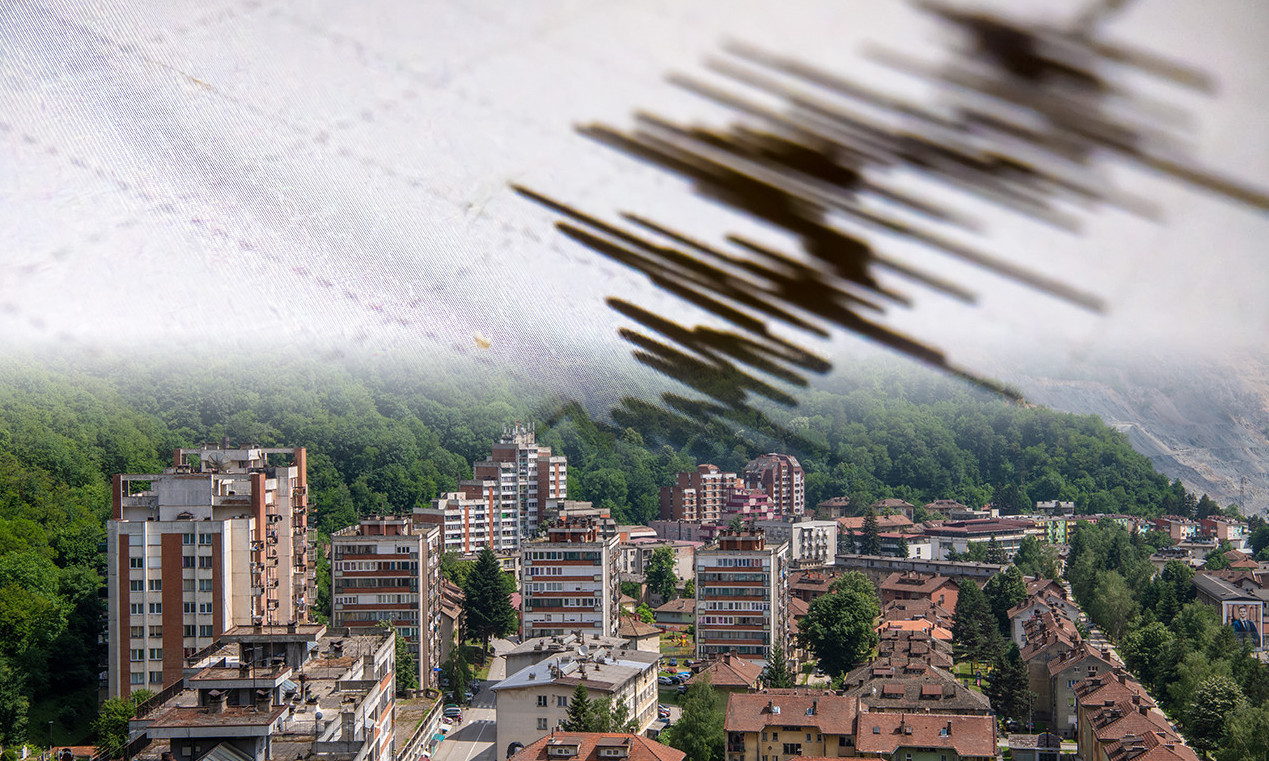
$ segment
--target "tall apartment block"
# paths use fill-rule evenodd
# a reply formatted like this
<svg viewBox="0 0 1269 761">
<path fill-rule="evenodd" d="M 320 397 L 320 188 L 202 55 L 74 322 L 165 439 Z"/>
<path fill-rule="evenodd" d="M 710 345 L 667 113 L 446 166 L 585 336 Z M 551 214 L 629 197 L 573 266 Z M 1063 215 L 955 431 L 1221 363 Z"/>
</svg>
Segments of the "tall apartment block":
<svg viewBox="0 0 1269 761">
<path fill-rule="evenodd" d="M 713 543 L 697 550 L 695 560 L 696 614 L 696 656 L 700 658 L 733 652 L 747 659 L 766 661 L 772 645 L 778 645 L 788 654 L 788 546 L 785 542 L 769 544 L 761 531 L 723 529 Z"/>
<path fill-rule="evenodd" d="M 335 532 L 331 537 L 332 626 L 347 627 L 353 634 L 370 633 L 383 621 L 389 621 L 409 644 L 418 664 L 420 687 L 435 687 L 435 669 L 441 665 L 441 616 L 440 530 L 436 526 L 418 525 L 406 516 L 376 516 L 362 519 L 360 523 Z"/>
<path fill-rule="evenodd" d="M 413 516 L 415 523 L 432 525 L 439 528 L 445 552 L 457 552 L 464 555 L 476 553 L 488 546 L 496 552 L 517 550 L 520 538 L 520 522 L 514 485 L 497 480 L 461 481 L 459 491 L 446 493 L 432 500 L 430 507 L 415 507 Z"/>
<path fill-rule="evenodd" d="M 533 428 L 517 422 L 513 426 L 505 429 L 500 441 L 493 445 L 491 458 L 473 464 L 474 481 L 491 481 L 495 483 L 503 511 L 516 511 L 521 537 L 532 536 L 538 529 L 541 512 L 547 500 L 562 500 L 567 498 L 567 462 L 565 456 L 552 456 L 550 447 L 537 446 Z"/>
<path fill-rule="evenodd" d="M 769 496 L 777 514 L 788 516 L 805 514 L 805 481 L 804 472 L 797 459 L 789 455 L 770 453 L 758 457 L 746 465 L 744 473 L 744 484 L 747 488 L 763 490 Z"/>
<path fill-rule="evenodd" d="M 660 488 L 660 517 L 665 520 L 715 521 L 720 519 L 731 490 L 743 487 L 742 481 L 733 473 L 728 473 L 711 464 L 702 464 L 693 472 L 679 472 L 675 485 Z"/>
<path fill-rule="evenodd" d="M 522 639 L 560 635 L 578 631 L 603 636 L 617 636 L 620 610 L 620 589 L 618 575 L 619 539 L 615 536 L 604 539 L 598 523 L 587 519 L 562 519 L 560 524 L 549 528 L 545 537 L 521 543 Z"/>
<path fill-rule="evenodd" d="M 306 453 L 304 449 L 216 446 L 175 450 L 174 466 L 161 473 L 116 475 L 113 481 L 113 515 L 107 523 L 109 695 L 116 698 L 142 687 L 156 691 L 182 678 L 184 657 L 212 643 L 223 632 L 236 625 L 305 623 L 315 590 L 308 566 Z"/>
</svg>

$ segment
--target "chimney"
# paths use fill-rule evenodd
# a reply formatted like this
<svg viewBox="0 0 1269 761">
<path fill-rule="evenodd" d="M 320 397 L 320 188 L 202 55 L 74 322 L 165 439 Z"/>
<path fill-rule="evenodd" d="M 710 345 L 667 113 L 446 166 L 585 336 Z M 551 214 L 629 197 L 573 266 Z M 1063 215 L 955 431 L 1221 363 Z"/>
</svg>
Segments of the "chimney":
<svg viewBox="0 0 1269 761">
<path fill-rule="evenodd" d="M 811 715 L 817 715 L 818 700 L 813 700 L 811 708 Z"/>
<path fill-rule="evenodd" d="M 227 694 L 220 690 L 212 690 L 207 693 L 209 712 L 213 714 L 222 714 L 226 711 Z"/>
<path fill-rule="evenodd" d="M 952 734 L 953 724 L 951 720 L 949 720 L 946 725 L 946 733 L 949 738 Z"/>
<path fill-rule="evenodd" d="M 342 711 L 340 715 L 341 719 L 341 738 L 343 742 L 352 742 L 355 738 L 356 724 L 354 711 Z"/>
</svg>

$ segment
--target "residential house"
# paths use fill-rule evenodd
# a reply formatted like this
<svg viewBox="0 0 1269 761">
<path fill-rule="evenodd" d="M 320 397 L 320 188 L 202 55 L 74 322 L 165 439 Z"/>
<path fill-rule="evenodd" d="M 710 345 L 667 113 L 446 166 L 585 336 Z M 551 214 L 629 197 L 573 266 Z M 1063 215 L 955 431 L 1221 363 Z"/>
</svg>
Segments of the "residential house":
<svg viewBox="0 0 1269 761">
<path fill-rule="evenodd" d="M 872 712 L 963 714 L 968 715 L 989 715 L 993 713 L 988 699 L 981 693 L 965 688 L 950 672 L 919 661 L 909 661 L 901 668 L 871 663 L 857 668 L 846 675 L 843 681 L 843 694 L 860 700 L 860 709 Z"/>
<path fill-rule="evenodd" d="M 859 713 L 857 720 L 856 748 L 858 756 L 908 761 L 996 761 L 998 754 L 995 716 L 985 715 L 945 715 L 935 714 L 877 713 Z"/>
<path fill-rule="evenodd" d="M 631 615 L 621 615 L 618 627 L 618 636 L 626 641 L 629 647 L 639 651 L 660 653 L 660 629 L 656 626 L 646 623 Z"/>
<path fill-rule="evenodd" d="M 1097 649 L 1087 643 L 1082 643 L 1064 655 L 1049 662 L 1050 693 L 1052 697 L 1052 730 L 1068 738 L 1075 736 L 1077 721 L 1077 696 L 1076 685 L 1083 680 L 1114 668 L 1119 664 L 1113 662 L 1109 648 Z"/>
<path fill-rule="evenodd" d="M 841 696 L 829 691 L 772 689 L 757 693 L 729 695 L 724 723 L 726 761 L 784 761 L 791 758 L 828 758 L 856 755 L 854 734 L 859 703 L 853 698 Z"/>
<path fill-rule="evenodd" d="M 634 734 L 604 733 L 574 733 L 559 731 L 541 738 L 518 750 L 510 756 L 509 761 L 618 761 L 684 761 L 686 753 L 656 741 Z"/>
<path fill-rule="evenodd" d="M 729 693 L 745 693 L 759 688 L 764 668 L 755 662 L 732 654 L 723 655 L 707 659 L 693 668 L 694 674 L 685 682 L 689 685 L 696 684 L 707 676 L 714 689 Z"/>
<path fill-rule="evenodd" d="M 948 577 L 910 572 L 895 572 L 882 581 L 878 588 L 880 599 L 883 605 L 896 600 L 916 600 L 927 601 L 948 611 L 955 611 L 959 588 L 956 581 Z"/>
<path fill-rule="evenodd" d="M 653 613 L 657 624 L 666 628 L 678 630 L 695 624 L 696 599 L 685 597 L 674 599 L 654 609 Z"/>
<path fill-rule="evenodd" d="M 1061 761 L 1061 737 L 1052 733 L 1045 732 L 1038 734 L 1009 734 L 1008 739 L 1008 745 L 1012 761 Z"/>
<path fill-rule="evenodd" d="M 1192 581 L 1197 593 L 1196 600 L 1216 608 L 1222 623 L 1232 627 L 1239 639 L 1250 641 L 1257 650 L 1264 650 L 1264 598 L 1257 593 L 1248 592 L 1218 576 L 1199 573 L 1194 576 Z"/>
</svg>

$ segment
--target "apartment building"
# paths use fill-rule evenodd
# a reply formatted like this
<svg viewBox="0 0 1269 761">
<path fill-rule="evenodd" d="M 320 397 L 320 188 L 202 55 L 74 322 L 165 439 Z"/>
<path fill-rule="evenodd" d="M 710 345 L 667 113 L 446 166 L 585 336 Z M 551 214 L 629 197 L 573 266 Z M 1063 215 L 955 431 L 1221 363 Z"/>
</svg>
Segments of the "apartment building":
<svg viewBox="0 0 1269 761">
<path fill-rule="evenodd" d="M 772 646 L 778 645 L 788 653 L 789 619 L 788 542 L 767 542 L 764 532 L 722 530 L 715 542 L 697 550 L 695 564 L 696 612 L 696 658 L 733 652 L 745 658 L 766 661 Z"/>
<path fill-rule="evenodd" d="M 735 473 L 725 472 L 711 464 L 698 465 L 696 472 L 682 472 L 678 474 L 674 485 L 663 487 L 659 490 L 660 510 L 660 519 L 670 521 L 710 522 L 719 520 L 726 504 L 730 491 L 744 486 Z"/>
<path fill-rule="evenodd" d="M 474 481 L 491 481 L 495 483 L 500 506 L 506 512 L 515 512 L 520 532 L 518 540 L 536 534 L 547 500 L 567 500 L 567 462 L 565 457 L 553 455 L 550 448 L 537 445 L 533 425 L 524 425 L 517 421 L 513 426 L 505 428 L 501 439 L 493 445 L 491 458 L 472 464 Z"/>
<path fill-rule="evenodd" d="M 804 471 L 795 457 L 785 454 L 769 453 L 756 458 L 747 464 L 744 473 L 744 484 L 747 488 L 760 489 L 769 496 L 778 514 L 786 516 L 795 515 L 799 516 L 805 514 L 805 478 Z"/>
<path fill-rule="evenodd" d="M 657 718 L 657 666 L 660 654 L 600 644 L 587 637 L 586 644 L 522 668 L 491 688 L 497 697 L 496 749 L 503 754 L 514 744 L 527 746 L 560 726 L 566 718 L 569 702 L 579 683 L 587 688 L 591 700 L 609 698 L 614 706 L 624 703 L 637 728 L 636 734 L 643 734 Z"/>
<path fill-rule="evenodd" d="M 564 520 L 548 529 L 545 537 L 522 543 L 521 550 L 522 639 L 566 634 L 572 632 L 616 637 L 620 612 L 620 590 L 618 574 L 618 537 L 603 539 L 597 524 L 591 519 Z"/>
<path fill-rule="evenodd" d="M 753 526 L 762 530 L 770 542 L 787 542 L 789 546 L 789 562 L 799 567 L 819 567 L 833 564 L 836 555 L 838 544 L 838 523 L 834 520 L 813 520 L 804 518 L 799 520 L 766 520 L 756 521 Z"/>
<path fill-rule="evenodd" d="M 115 475 L 112 488 L 113 513 L 107 524 L 108 664 L 109 695 L 117 698 L 142 687 L 156 691 L 182 679 L 184 657 L 208 645 L 230 627 L 241 625 L 280 625 L 308 621 L 308 606 L 316 594 L 308 560 L 306 451 L 302 448 L 231 447 L 227 445 L 176 449 L 173 466 L 160 473 Z"/>
<path fill-rule="evenodd" d="M 726 761 L 780 761 L 791 758 L 828 758 L 855 756 L 855 740 L 858 700 L 824 690 L 770 690 L 760 693 L 733 693 L 729 695 L 724 723 L 726 738 Z"/>
<path fill-rule="evenodd" d="M 395 637 L 380 630 L 357 634 L 316 624 L 292 624 L 284 626 L 237 626 L 225 631 L 217 643 L 182 661 L 188 675 L 140 706 L 129 727 L 139 743 L 151 746 L 142 756 L 225 761 L 291 761 L 300 757 L 316 761 L 390 761 L 394 760 L 393 721 L 395 706 Z"/>
<path fill-rule="evenodd" d="M 515 551 L 518 547 L 521 535 L 520 512 L 516 505 L 515 490 L 511 485 L 504 485 L 496 480 L 472 480 L 461 482 L 457 492 L 447 492 L 432 500 L 429 507 L 416 506 L 412 517 L 416 524 L 436 526 L 439 530 L 445 552 L 454 552 L 464 555 L 476 554 L 487 546 L 497 552 Z"/>
<path fill-rule="evenodd" d="M 384 621 L 389 621 L 409 644 L 418 664 L 420 687 L 435 687 L 435 669 L 441 665 L 441 608 L 442 592 L 440 568 L 441 543 L 439 530 L 436 526 L 417 525 L 407 516 L 371 516 L 357 524 L 335 532 L 331 537 L 331 624 L 360 634 L 372 629 Z"/>
<path fill-rule="evenodd" d="M 1029 536 L 1042 541 L 1045 537 L 1045 530 L 1037 527 L 1031 520 L 1003 518 L 981 518 L 970 520 L 949 521 L 939 524 L 927 524 L 924 533 L 932 538 L 935 544 L 934 555 L 937 559 L 946 558 L 949 552 L 964 554 L 972 543 L 988 543 L 994 539 L 1010 559 L 1015 555 L 1023 539 Z"/>
</svg>

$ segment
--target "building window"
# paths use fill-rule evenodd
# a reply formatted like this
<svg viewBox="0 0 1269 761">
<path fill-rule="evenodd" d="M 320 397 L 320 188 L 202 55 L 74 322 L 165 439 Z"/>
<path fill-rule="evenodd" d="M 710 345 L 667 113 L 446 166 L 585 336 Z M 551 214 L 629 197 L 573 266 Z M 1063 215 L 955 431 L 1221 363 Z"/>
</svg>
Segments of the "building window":
<svg viewBox="0 0 1269 761">
<path fill-rule="evenodd" d="M 183 625 L 183 636 L 189 638 L 196 637 L 196 625 Z"/>
<path fill-rule="evenodd" d="M 149 636 L 153 638 L 162 638 L 162 626 L 149 626 Z"/>
<path fill-rule="evenodd" d="M 144 581 L 139 579 L 135 580 L 130 580 L 129 584 L 129 588 L 131 592 L 144 592 Z"/>
<path fill-rule="evenodd" d="M 183 612 L 187 614 L 191 614 L 195 613 L 195 603 L 191 602 L 183 602 Z"/>
<path fill-rule="evenodd" d="M 546 707 L 548 703 L 548 696 L 544 695 L 537 695 L 537 706 L 542 707 Z"/>
<path fill-rule="evenodd" d="M 212 545 L 212 534 L 208 533 L 200 533 L 198 539 L 199 545 Z"/>
<path fill-rule="evenodd" d="M 212 580 L 210 579 L 198 579 L 198 591 L 203 592 L 209 592 L 213 591 Z"/>
<path fill-rule="evenodd" d="M 130 660 L 133 662 L 139 662 L 144 661 L 144 657 L 145 653 L 143 648 L 139 649 L 131 649 L 130 654 Z"/>
<path fill-rule="evenodd" d="M 1075 698 L 1072 697 L 1067 699 L 1068 707 L 1074 708 L 1075 706 Z"/>
<path fill-rule="evenodd" d="M 144 557 L 129 557 L 129 567 L 133 569 L 140 569 L 144 567 Z"/>
<path fill-rule="evenodd" d="M 802 747 L 801 743 L 783 743 L 783 751 L 784 755 L 800 756 Z M 907 761 L 911 761 L 910 757 Z"/>
<path fill-rule="evenodd" d="M 162 602 L 155 602 L 153 603 L 149 603 L 149 612 L 152 614 L 162 614 Z"/>
<path fill-rule="evenodd" d="M 150 660 L 162 660 L 163 656 L 163 652 L 162 648 L 151 648 L 149 651 Z"/>
<path fill-rule="evenodd" d="M 131 638 L 143 638 L 145 630 L 143 626 L 131 626 L 130 629 L 130 634 Z"/>
<path fill-rule="evenodd" d="M 762 734 L 762 741 L 765 742 L 768 740 L 767 732 L 764 731 Z"/>
<path fill-rule="evenodd" d="M 149 674 L 149 682 L 152 684 L 161 685 L 163 681 L 162 671 L 150 671 Z"/>
<path fill-rule="evenodd" d="M 195 579 L 182 579 L 182 592 L 193 592 L 195 589 Z"/>
<path fill-rule="evenodd" d="M 213 613 L 213 602 L 205 602 L 203 603 L 199 603 L 199 614 L 209 614 Z"/>
<path fill-rule="evenodd" d="M 548 726 L 548 719 L 540 717 L 537 720 L 537 728 L 539 731 L 543 731 L 547 730 Z"/>
<path fill-rule="evenodd" d="M 130 684 L 137 685 L 144 684 L 145 678 L 145 672 L 132 672 L 130 675 Z"/>
<path fill-rule="evenodd" d="M 199 625 L 199 636 L 202 637 L 209 638 L 213 636 L 212 631 L 212 625 Z"/>
<path fill-rule="evenodd" d="M 182 556 L 182 568 L 193 568 L 195 565 L 195 560 L 194 556 Z"/>
<path fill-rule="evenodd" d="M 567 707 L 568 703 L 568 697 L 561 695 L 557 697 L 557 707 Z"/>
<path fill-rule="evenodd" d="M 162 578 L 149 579 L 149 591 L 162 591 Z"/>
<path fill-rule="evenodd" d="M 194 544 L 194 533 L 183 533 L 182 536 L 182 545 L 190 545 Z"/>
<path fill-rule="evenodd" d="M 140 615 L 144 614 L 144 603 L 130 603 L 130 614 L 135 615 Z"/>
<path fill-rule="evenodd" d="M 204 569 L 208 569 L 212 568 L 212 557 L 208 556 L 198 556 L 198 567 Z"/>
</svg>

